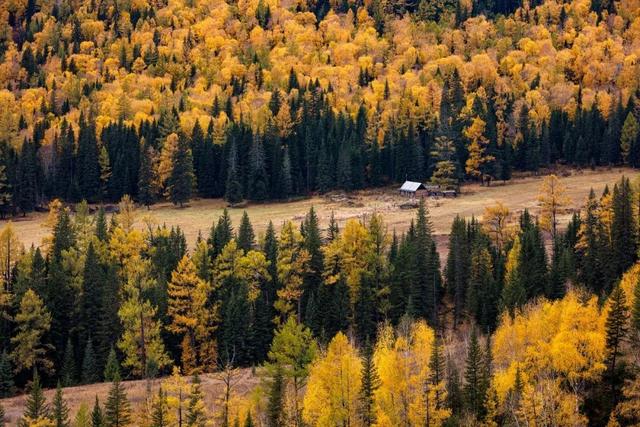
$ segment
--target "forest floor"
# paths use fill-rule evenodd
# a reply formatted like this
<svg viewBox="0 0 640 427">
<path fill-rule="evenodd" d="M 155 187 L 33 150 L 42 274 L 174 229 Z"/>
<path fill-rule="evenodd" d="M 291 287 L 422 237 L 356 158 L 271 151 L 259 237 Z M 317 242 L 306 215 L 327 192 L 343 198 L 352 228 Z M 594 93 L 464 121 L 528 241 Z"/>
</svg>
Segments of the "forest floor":
<svg viewBox="0 0 640 427">
<path fill-rule="evenodd" d="M 271 219 L 277 229 L 286 220 L 301 221 L 312 206 L 316 209 L 322 227 L 327 227 L 332 211 L 341 226 L 350 218 L 362 218 L 376 212 L 382 214 L 390 232 L 395 229 L 399 233 L 405 231 L 415 216 L 415 209 L 402 209 L 401 205 L 410 200 L 398 194 L 396 186 L 378 189 L 353 192 L 348 194 L 337 192 L 287 202 L 251 203 L 242 208 L 230 208 L 229 212 L 235 227 L 239 226 L 241 215 L 245 209 L 248 213 L 257 235 L 262 235 Z M 429 198 L 427 202 L 441 255 L 446 255 L 447 237 L 452 221 L 456 215 L 481 218 L 485 207 L 502 201 L 511 211 L 514 219 L 526 208 L 536 214 L 538 210 L 537 196 L 543 176 L 531 176 L 512 179 L 504 183 L 495 181 L 489 188 L 475 184 L 464 184 L 457 198 Z M 158 203 L 149 210 L 140 207 L 137 224 L 144 228 L 148 222 L 170 226 L 179 226 L 185 234 L 189 245 L 193 244 L 199 233 L 206 237 L 212 224 L 221 214 L 227 203 L 221 199 L 198 199 L 190 202 L 188 206 L 178 208 L 169 203 Z M 599 195 L 607 184 L 611 186 L 623 175 L 635 178 L 637 171 L 624 168 L 590 170 L 565 170 L 561 179 L 572 202 L 559 219 L 562 227 L 568 221 L 572 213 L 582 207 L 591 187 Z M 25 246 L 38 245 L 51 231 L 43 226 L 47 213 L 33 213 L 23 217 L 12 218 L 14 228 Z M 7 221 L 0 221 L 1 226 Z"/>
<path fill-rule="evenodd" d="M 97 396 L 102 406 L 106 402 L 111 383 L 99 383 L 95 384 L 63 388 L 63 395 L 70 411 L 70 417 L 72 421 L 78 410 L 83 403 L 87 405 L 90 414 Z M 201 374 L 200 378 L 204 395 L 205 406 L 211 417 L 220 411 L 225 384 L 221 376 L 216 374 Z M 155 396 L 160 385 L 160 380 L 133 380 L 122 382 L 123 386 L 132 409 L 134 421 L 138 416 L 136 412 L 147 396 L 147 389 L 151 390 L 151 396 Z M 260 384 L 261 378 L 250 368 L 238 369 L 232 379 L 232 394 L 233 398 L 246 397 Z M 20 395 L 15 397 L 0 400 L 5 410 L 5 421 L 7 426 L 14 426 L 22 415 L 26 404 L 27 395 Z M 44 394 L 50 408 L 55 394 L 55 389 L 47 389 Z M 185 392 L 188 396 L 190 378 L 185 378 Z"/>
</svg>

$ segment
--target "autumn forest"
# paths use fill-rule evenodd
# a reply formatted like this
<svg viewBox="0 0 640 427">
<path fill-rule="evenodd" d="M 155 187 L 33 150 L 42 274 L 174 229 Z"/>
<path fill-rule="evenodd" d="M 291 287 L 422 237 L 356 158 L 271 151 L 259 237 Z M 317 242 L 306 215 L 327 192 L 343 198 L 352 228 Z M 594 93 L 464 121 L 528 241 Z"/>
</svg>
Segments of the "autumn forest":
<svg viewBox="0 0 640 427">
<path fill-rule="evenodd" d="M 633 168 L 640 168 L 640 0 L 1 0 L 0 13 L 0 426 L 48 427 L 513 426 L 639 426 L 640 419 L 640 180 Z M 436 235 L 429 212 L 436 198 L 410 198 L 413 219 L 401 231 L 390 228 L 383 212 L 345 219 L 320 217 L 314 208 L 281 223 L 267 221 L 254 229 L 250 208 L 330 194 L 391 193 L 407 179 L 454 192 L 469 186 L 505 186 L 526 176 L 540 180 L 530 205 L 513 208 L 489 199 L 480 217 L 451 215 L 448 235 Z M 147 213 L 161 203 L 183 216 L 193 200 L 223 199 L 228 208 L 191 242 L 178 225 L 152 223 Z M 622 168 L 616 182 L 590 194 L 574 210 L 562 174 Z M 38 245 L 26 246 L 15 223 L 40 218 L 48 234 Z M 109 393 L 85 395 L 104 382 Z M 244 211 L 240 221 L 231 221 L 230 210 Z M 21 398 L 19 414 L 7 408 Z"/>
</svg>

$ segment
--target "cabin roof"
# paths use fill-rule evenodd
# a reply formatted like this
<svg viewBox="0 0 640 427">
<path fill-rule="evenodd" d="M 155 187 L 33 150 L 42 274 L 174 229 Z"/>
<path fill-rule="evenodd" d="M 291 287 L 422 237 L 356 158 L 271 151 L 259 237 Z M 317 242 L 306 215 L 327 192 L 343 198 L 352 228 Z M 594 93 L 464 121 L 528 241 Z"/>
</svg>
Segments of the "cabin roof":
<svg viewBox="0 0 640 427">
<path fill-rule="evenodd" d="M 401 191 L 411 192 L 415 192 L 420 189 L 425 189 L 425 187 L 422 183 L 418 182 L 409 181 L 405 181 L 400 190 Z"/>
</svg>

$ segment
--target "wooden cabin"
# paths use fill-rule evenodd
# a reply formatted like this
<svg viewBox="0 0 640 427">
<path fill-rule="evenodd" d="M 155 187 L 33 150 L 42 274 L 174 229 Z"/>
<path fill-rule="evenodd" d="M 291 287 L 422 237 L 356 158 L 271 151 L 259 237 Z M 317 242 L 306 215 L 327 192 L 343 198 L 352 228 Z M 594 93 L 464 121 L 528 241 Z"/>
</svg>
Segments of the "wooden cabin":
<svg viewBox="0 0 640 427">
<path fill-rule="evenodd" d="M 409 197 L 417 197 L 415 196 L 421 197 L 427 195 L 427 193 L 425 185 L 419 182 L 405 181 L 399 190 L 400 194 Z"/>
</svg>

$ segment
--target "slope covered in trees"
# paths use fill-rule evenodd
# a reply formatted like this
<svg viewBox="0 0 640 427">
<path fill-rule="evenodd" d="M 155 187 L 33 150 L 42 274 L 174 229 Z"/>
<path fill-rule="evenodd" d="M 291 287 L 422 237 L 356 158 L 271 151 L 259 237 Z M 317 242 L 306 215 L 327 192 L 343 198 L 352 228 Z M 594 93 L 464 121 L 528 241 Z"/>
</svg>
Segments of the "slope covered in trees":
<svg viewBox="0 0 640 427">
<path fill-rule="evenodd" d="M 122 199 L 119 212 L 109 217 L 101 210 L 93 217 L 81 203 L 73 215 L 59 203 L 51 203 L 51 236 L 42 247 L 22 249 L 10 224 L 0 232 L 0 262 L 2 267 L 0 389 L 3 397 L 25 390 L 31 392 L 22 421 L 29 426 L 69 417 L 62 391 L 46 406 L 40 387 L 112 382 L 108 398 L 102 403 L 87 402 L 108 425 L 175 425 L 177 414 L 227 425 L 235 420 L 262 425 L 450 425 L 531 423 L 574 425 L 632 422 L 637 415 L 637 338 L 640 315 L 640 272 L 638 265 L 638 187 L 625 177 L 599 195 L 592 192 L 580 214 L 576 213 L 566 229 L 553 228 L 553 220 L 567 202 L 562 181 L 551 175 L 541 184 L 541 214 L 536 218 L 525 209 L 518 217 L 500 204 L 488 207 L 482 220 L 457 218 L 452 225 L 447 260 L 439 260 L 427 207 L 422 202 L 407 233 L 390 232 L 379 214 L 350 221 L 340 229 L 335 222 L 320 224 L 313 208 L 298 225 L 287 221 L 277 234 L 272 223 L 257 240 L 248 214 L 234 225 L 226 211 L 189 251 L 180 228 L 150 227 L 141 232 L 130 198 Z M 145 401 L 131 408 L 122 378 L 153 378 L 166 377 L 147 388 Z M 205 405 L 198 374 L 215 372 L 223 388 L 213 406 Z M 258 367 L 261 385 L 251 396 L 237 392 L 240 367 Z"/>
<path fill-rule="evenodd" d="M 585 166 L 619 164 L 640 165 L 638 74 L 640 8 L 635 0 L 606 1 L 358 0 L 280 1 L 276 0 L 94 1 L 10 0 L 0 4 L 0 202 L 2 214 L 30 211 L 55 196 L 70 201 L 117 201 L 127 193 L 144 205 L 165 197 L 182 206 L 191 196 L 226 197 L 228 201 L 278 199 L 337 188 L 355 189 L 408 179 L 433 181 L 451 187 L 461 180 L 509 179 L 512 170 L 535 170 L 559 162 Z"/>
</svg>

